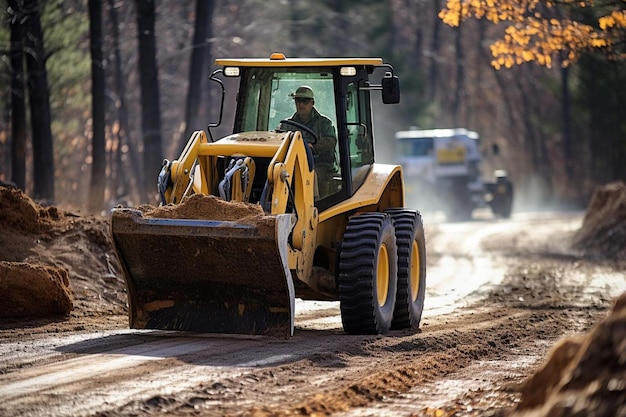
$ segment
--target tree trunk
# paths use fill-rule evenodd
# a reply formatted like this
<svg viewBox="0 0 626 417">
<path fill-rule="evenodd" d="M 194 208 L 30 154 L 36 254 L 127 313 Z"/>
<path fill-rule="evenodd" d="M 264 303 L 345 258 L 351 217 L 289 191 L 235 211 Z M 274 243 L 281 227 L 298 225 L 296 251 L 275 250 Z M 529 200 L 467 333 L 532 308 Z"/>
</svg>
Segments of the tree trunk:
<svg viewBox="0 0 626 417">
<path fill-rule="evenodd" d="M 202 91 L 204 90 L 204 81 L 206 77 L 205 67 L 207 67 L 206 62 L 210 52 L 210 46 L 209 39 L 212 32 L 211 28 L 214 5 L 214 0 L 196 0 L 196 18 L 193 39 L 186 106 L 186 117 L 185 128 L 175 150 L 176 154 L 181 151 L 193 132 L 197 130 L 204 129 L 203 123 L 199 122 L 200 116 Z"/>
<path fill-rule="evenodd" d="M 428 80 L 428 98 L 431 102 L 436 98 L 437 88 L 439 69 L 437 59 L 440 47 L 441 40 L 440 39 L 440 30 L 443 24 L 437 17 L 433 25 L 433 33 L 431 47 L 430 62 Z M 440 0 L 433 0 L 436 6 L 436 10 L 440 9 L 441 4 Z"/>
<path fill-rule="evenodd" d="M 523 136 L 525 143 L 528 147 L 532 158 L 532 170 L 536 175 L 536 179 L 541 185 L 538 197 L 543 201 L 553 198 L 554 182 L 552 172 L 545 141 L 535 127 L 535 121 L 539 119 L 539 115 L 541 111 L 540 106 L 531 99 L 537 96 L 524 89 L 523 80 L 533 79 L 532 75 L 528 75 L 522 72 L 528 68 L 521 67 L 516 69 L 517 72 L 513 78 L 519 93 L 521 107 L 520 110 L 523 127 Z"/>
<path fill-rule="evenodd" d="M 92 81 L 92 163 L 89 197 L 89 211 L 94 213 L 103 210 L 106 179 L 105 120 L 105 77 L 103 65 L 102 38 L 102 5 L 100 0 L 88 0 L 90 24 L 90 42 Z"/>
<path fill-rule="evenodd" d="M 510 132 L 519 132 L 520 130 L 519 126 L 514 114 L 513 104 L 514 102 L 512 91 L 513 89 L 507 87 L 507 82 L 504 78 L 504 73 L 500 71 L 494 70 L 494 77 L 498 85 L 499 90 L 498 95 L 502 96 L 501 105 L 505 108 L 507 117 L 506 130 Z M 489 23 L 482 20 L 478 21 L 479 29 L 479 38 L 481 47 L 479 48 L 480 56 L 484 62 L 490 62 L 492 58 L 493 58 L 489 52 L 488 48 L 482 47 L 483 43 L 486 38 L 486 27 Z"/>
<path fill-rule="evenodd" d="M 562 126 L 563 132 L 563 151 L 566 177 L 566 181 L 568 181 L 567 188 L 569 189 L 574 176 L 573 163 L 571 128 L 570 107 L 571 102 L 569 88 L 569 69 L 566 67 L 561 67 L 561 91 L 562 89 L 561 100 Z"/>
<path fill-rule="evenodd" d="M 30 51 L 26 55 L 26 61 L 28 76 L 28 84 L 33 142 L 33 151 L 34 185 L 33 198 L 49 203 L 53 203 L 55 198 L 54 185 L 54 173 L 53 141 L 51 129 L 51 120 L 48 83 L 43 42 L 43 35 L 40 20 L 40 12 L 38 0 L 24 0 L 24 9 L 26 13 L 25 22 L 25 50 Z"/>
<path fill-rule="evenodd" d="M 11 153 L 11 181 L 21 189 L 26 192 L 26 145 L 27 141 L 26 122 L 26 113 L 24 77 L 24 60 L 23 37 L 24 32 L 22 23 L 23 11 L 20 6 L 20 2 L 16 0 L 10 0 L 8 4 L 13 13 L 10 26 L 11 34 L 11 48 L 10 53 L 11 75 L 11 122 L 12 130 Z"/>
<path fill-rule="evenodd" d="M 163 157 L 161 141 L 161 129 L 159 97 L 158 71 L 156 57 L 155 24 L 155 7 L 154 0 L 137 0 L 137 10 L 139 58 L 140 91 L 141 95 L 141 121 L 144 152 L 143 157 L 143 176 L 140 201 L 146 203 L 157 203 L 157 178 L 162 162 Z"/>
<path fill-rule="evenodd" d="M 461 115 L 462 101 L 465 94 L 464 89 L 464 69 L 465 61 L 462 43 L 462 27 L 460 23 L 459 26 L 455 28 L 455 52 L 456 80 L 452 105 L 452 118 L 454 127 L 465 126 L 465 123 L 461 122 Z"/>
<path fill-rule="evenodd" d="M 138 152 L 138 147 L 132 144 L 130 138 L 129 111 L 126 98 L 126 80 L 122 68 L 118 13 L 116 7 L 116 0 L 108 0 L 109 10 L 109 17 L 113 47 L 113 70 L 114 86 L 116 95 L 115 106 L 119 125 L 116 130 L 117 146 L 112 156 L 112 166 L 115 173 L 115 181 L 113 186 L 115 199 L 123 196 L 128 199 L 131 193 L 137 197 L 140 195 L 139 189 L 142 177 L 141 162 Z"/>
</svg>

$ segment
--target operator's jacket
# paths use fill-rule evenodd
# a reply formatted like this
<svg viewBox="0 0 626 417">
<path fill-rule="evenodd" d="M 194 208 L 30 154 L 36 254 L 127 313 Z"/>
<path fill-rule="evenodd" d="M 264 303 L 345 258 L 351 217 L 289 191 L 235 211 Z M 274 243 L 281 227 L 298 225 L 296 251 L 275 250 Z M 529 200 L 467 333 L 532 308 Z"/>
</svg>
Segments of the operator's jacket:
<svg viewBox="0 0 626 417">
<path fill-rule="evenodd" d="M 297 112 L 289 119 L 308 127 L 315 133 L 318 139 L 316 144 L 313 144 L 313 149 L 315 166 L 318 168 L 329 165 L 334 167 L 337 162 L 336 153 L 336 148 L 337 140 L 334 128 L 330 119 L 320 113 L 313 107 L 310 121 L 306 124 L 299 118 Z M 310 144 L 314 140 L 307 131 L 302 131 L 303 139 Z"/>
</svg>

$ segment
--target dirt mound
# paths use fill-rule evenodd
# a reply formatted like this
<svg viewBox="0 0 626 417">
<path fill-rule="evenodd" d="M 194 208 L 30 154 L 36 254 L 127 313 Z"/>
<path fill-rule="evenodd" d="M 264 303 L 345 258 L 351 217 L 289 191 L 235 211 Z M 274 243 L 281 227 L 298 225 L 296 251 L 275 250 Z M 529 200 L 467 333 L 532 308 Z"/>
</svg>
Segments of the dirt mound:
<svg viewBox="0 0 626 417">
<path fill-rule="evenodd" d="M 194 194 L 183 199 L 180 204 L 173 204 L 156 207 L 148 205 L 144 205 L 137 208 L 147 217 L 160 218 L 193 219 L 223 221 L 235 221 L 242 224 L 254 225 L 260 233 L 269 235 L 274 233 L 275 221 L 274 217 L 266 215 L 261 206 L 257 204 L 251 204 L 234 201 L 225 201 L 213 195 Z"/>
<path fill-rule="evenodd" d="M 626 259 L 626 184 L 620 181 L 596 188 L 586 212 L 581 229 L 575 235 L 573 241 L 574 248 L 591 255 L 620 259 Z"/>
<path fill-rule="evenodd" d="M 110 237 L 108 218 L 84 216 L 62 211 L 55 207 L 42 207 L 15 187 L 0 186 L 0 261 L 2 265 L 0 276 L 0 318 L 31 318 L 61 315 L 97 316 L 103 314 L 126 314 L 127 297 L 120 265 L 115 255 Z M 267 226 L 267 233 L 273 233 L 274 222 L 264 214 L 261 206 L 242 203 L 225 202 L 213 196 L 193 195 L 180 204 L 160 207 L 146 205 L 137 207 L 148 217 L 219 220 L 223 221 L 234 220 L 255 225 L 260 229 Z"/>
<path fill-rule="evenodd" d="M 522 400 L 514 412 L 513 417 L 576 416 L 609 416 L 626 415 L 626 292 L 616 300 L 609 316 L 588 333 L 567 338 L 556 344 L 543 367 L 526 382 L 522 389 Z M 615 182 L 596 188 L 584 217 L 582 226 L 573 237 L 573 247 L 589 255 L 615 259 L 626 259 L 626 183 Z"/>
<path fill-rule="evenodd" d="M 522 392 L 522 399 L 513 417 L 529 417 L 558 416 L 562 417 L 585 416 L 626 416 L 626 292 L 615 303 L 609 316 L 586 335 L 580 335 L 565 339 L 554 347 L 545 365 L 525 383 Z"/>
<path fill-rule="evenodd" d="M 59 214 L 56 207 L 52 207 L 44 208 L 35 203 L 17 188 L 0 186 L 0 225 L 22 231 L 28 233 L 36 233 L 48 230 L 52 227 L 54 221 L 59 220 Z"/>
<path fill-rule="evenodd" d="M 264 215 L 263 209 L 258 204 L 248 204 L 240 202 L 227 202 L 211 195 L 194 194 L 189 197 L 184 199 L 181 204 L 161 206 L 156 208 L 149 206 L 141 206 L 140 208 L 146 217 L 169 218 L 198 219 L 225 221 L 231 221 Z"/>
<path fill-rule="evenodd" d="M 0 317 L 44 317 L 52 315 L 67 315 L 73 309 L 73 299 L 69 286 L 68 270 L 62 268 L 58 268 L 37 264 L 0 261 L 0 294 L 2 294 L 2 302 L 0 306 Z"/>
<path fill-rule="evenodd" d="M 0 186 L 0 307 L 0 318 L 28 318 L 75 315 L 92 315 L 104 312 L 124 312 L 126 300 L 124 288 L 108 234 L 108 221 L 102 218 L 82 217 L 72 213 L 62 212 L 55 207 L 43 207 L 32 200 L 17 188 Z"/>
</svg>

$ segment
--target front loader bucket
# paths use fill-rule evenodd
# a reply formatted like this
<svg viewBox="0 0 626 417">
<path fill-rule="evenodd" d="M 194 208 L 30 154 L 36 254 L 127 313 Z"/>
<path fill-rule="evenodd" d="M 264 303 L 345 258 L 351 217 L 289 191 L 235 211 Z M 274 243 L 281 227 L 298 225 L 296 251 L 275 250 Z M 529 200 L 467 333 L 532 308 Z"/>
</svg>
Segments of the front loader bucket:
<svg viewBox="0 0 626 417">
<path fill-rule="evenodd" d="M 129 315 L 130 327 L 215 333 L 293 335 L 294 321 L 294 287 L 287 261 L 288 238 L 292 225 L 292 215 L 263 216 L 263 222 L 256 224 L 238 222 L 144 217 L 141 211 L 133 209 L 113 209 L 111 227 L 115 250 L 122 265 L 128 291 Z"/>
</svg>

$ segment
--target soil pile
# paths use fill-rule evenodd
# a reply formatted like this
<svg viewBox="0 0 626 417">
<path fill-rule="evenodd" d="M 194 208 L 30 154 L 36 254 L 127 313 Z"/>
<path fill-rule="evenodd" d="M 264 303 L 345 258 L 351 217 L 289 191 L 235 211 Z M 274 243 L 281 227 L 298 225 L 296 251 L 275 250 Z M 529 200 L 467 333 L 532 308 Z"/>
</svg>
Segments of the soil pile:
<svg viewBox="0 0 626 417">
<path fill-rule="evenodd" d="M 49 207 L 45 208 L 37 204 L 16 188 L 5 186 L 0 186 L 0 225 L 4 228 L 9 228 L 29 234 L 42 233 L 48 232 L 54 226 L 54 222 L 59 221 L 59 214 L 56 207 Z"/>
<path fill-rule="evenodd" d="M 164 206 L 155 207 L 148 205 L 144 205 L 137 208 L 142 212 L 145 217 L 162 218 L 191 219 L 222 221 L 231 221 L 254 226 L 259 233 L 265 235 L 273 235 L 275 226 L 275 218 L 271 216 L 266 215 L 261 206 L 257 204 L 252 204 L 234 201 L 225 201 L 213 195 L 194 194 L 183 199 L 180 204 L 172 204 Z"/>
<path fill-rule="evenodd" d="M 194 194 L 186 198 L 179 204 L 156 207 L 148 206 L 141 206 L 140 209 L 146 217 L 167 218 L 196 219 L 200 219 L 222 221 L 234 221 L 252 217 L 263 216 L 264 212 L 260 205 L 256 204 L 248 204 L 241 202 L 228 202 L 211 195 Z"/>
<path fill-rule="evenodd" d="M 69 275 L 67 269 L 37 264 L 33 264 L 18 262 L 10 262 L 0 261 L 0 294 L 2 294 L 2 302 L 0 306 L 0 317 L 45 317 L 51 315 L 68 315 L 73 307 L 73 297 L 70 290 L 69 281 Z"/>
<path fill-rule="evenodd" d="M 48 318 L 52 316 L 96 316 L 104 314 L 126 314 L 127 300 L 121 268 L 114 252 L 109 230 L 109 219 L 75 214 L 61 211 L 56 207 L 42 207 L 18 189 L 8 186 L 0 186 L 0 318 Z M 274 232 L 274 220 L 264 214 L 261 206 L 242 203 L 225 202 L 213 196 L 193 195 L 180 204 L 158 207 L 146 205 L 137 207 L 148 217 L 218 220 L 254 224 L 258 231 Z"/>
<path fill-rule="evenodd" d="M 614 259 L 626 259 L 626 184 L 620 181 L 596 188 L 586 212 L 581 229 L 574 236 L 573 244 L 574 248 L 582 251 L 586 254 Z"/>
<path fill-rule="evenodd" d="M 554 348 L 542 368 L 525 383 L 522 389 L 522 399 L 513 416 L 522 417 L 626 416 L 626 292 L 616 300 L 608 317 L 600 323 L 587 334 L 574 336 L 560 341 Z M 582 226 L 574 236 L 573 247 L 587 254 L 618 260 L 626 259 L 626 183 L 614 182 L 596 189 L 584 217 Z"/>
<path fill-rule="evenodd" d="M 513 417 L 539 417 L 558 416 L 562 417 L 585 416 L 605 417 L 626 415 L 626 292 L 615 303 L 609 316 L 587 334 L 564 339 L 554 347 L 545 365 L 525 383 L 522 392 L 522 399 Z"/>
<path fill-rule="evenodd" d="M 61 212 L 55 207 L 42 207 L 16 188 L 0 185 L 0 318 L 48 318 L 53 316 L 84 315 L 93 315 L 105 312 L 124 313 L 126 301 L 123 282 L 120 277 L 118 265 L 108 235 L 108 220 L 81 216 L 66 212 Z"/>
</svg>

